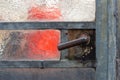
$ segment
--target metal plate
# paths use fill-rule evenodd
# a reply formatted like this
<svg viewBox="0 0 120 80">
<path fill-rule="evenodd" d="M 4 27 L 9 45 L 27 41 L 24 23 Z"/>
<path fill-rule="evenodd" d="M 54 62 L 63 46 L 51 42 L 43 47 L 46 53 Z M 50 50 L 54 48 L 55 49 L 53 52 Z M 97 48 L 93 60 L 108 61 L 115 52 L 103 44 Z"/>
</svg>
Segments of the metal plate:
<svg viewBox="0 0 120 80">
<path fill-rule="evenodd" d="M 8 23 L 5 22 L 0 24 L 0 29 L 4 30 L 8 29 L 6 30 L 35 30 L 38 29 L 36 30 L 41 29 L 51 29 L 49 28 L 56 29 L 96 29 L 95 22 L 6 22 Z"/>
<path fill-rule="evenodd" d="M 95 80 L 95 70 L 91 68 L 85 68 L 87 69 L 83 68 L 60 68 L 62 69 L 58 68 L 53 68 L 55 69 L 51 68 L 44 69 L 32 68 L 33 69 L 28 68 L 30 69 L 26 68 L 28 69 L 24 68 L 20 69 L 16 68 L 12 69 L 6 68 L 4 69 L 0 69 L 0 80 L 81 80 L 79 79 L 86 80 Z"/>
</svg>

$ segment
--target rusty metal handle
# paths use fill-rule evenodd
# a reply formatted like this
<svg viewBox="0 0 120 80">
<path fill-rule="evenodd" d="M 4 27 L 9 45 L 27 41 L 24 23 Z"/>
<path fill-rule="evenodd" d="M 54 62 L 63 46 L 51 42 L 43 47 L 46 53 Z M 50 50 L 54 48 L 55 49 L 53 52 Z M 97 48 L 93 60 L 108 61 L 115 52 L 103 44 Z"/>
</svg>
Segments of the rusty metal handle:
<svg viewBox="0 0 120 80">
<path fill-rule="evenodd" d="M 72 47 L 82 44 L 88 44 L 90 41 L 90 36 L 89 36 L 86 34 L 82 34 L 80 37 L 80 38 L 64 43 L 60 43 L 58 46 L 58 49 L 61 50 L 62 50 Z"/>
</svg>

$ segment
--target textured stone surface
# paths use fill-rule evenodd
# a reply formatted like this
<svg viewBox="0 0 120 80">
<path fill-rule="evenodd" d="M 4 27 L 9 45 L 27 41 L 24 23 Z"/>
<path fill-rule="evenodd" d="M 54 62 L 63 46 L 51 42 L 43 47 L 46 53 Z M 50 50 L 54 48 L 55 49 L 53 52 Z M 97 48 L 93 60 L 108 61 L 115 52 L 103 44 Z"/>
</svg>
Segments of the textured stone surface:
<svg viewBox="0 0 120 80">
<path fill-rule="evenodd" d="M 94 21 L 95 19 L 95 0 L 0 0 L 0 20 L 3 21 L 12 21 L 10 22 L 19 21 L 37 21 L 35 20 L 40 21 Z"/>
<path fill-rule="evenodd" d="M 48 29 L 50 30 L 13 30 L 15 31 L 11 30 L 1 30 L 0 33 L 0 42 L 1 46 L 0 48 L 1 54 L 0 56 L 2 60 L 24 60 L 22 59 L 27 60 L 25 59 L 30 60 L 28 59 L 33 60 L 59 60 L 60 56 L 60 54 L 57 48 L 58 45 L 60 41 L 60 31 L 58 30 L 52 30 Z"/>
</svg>

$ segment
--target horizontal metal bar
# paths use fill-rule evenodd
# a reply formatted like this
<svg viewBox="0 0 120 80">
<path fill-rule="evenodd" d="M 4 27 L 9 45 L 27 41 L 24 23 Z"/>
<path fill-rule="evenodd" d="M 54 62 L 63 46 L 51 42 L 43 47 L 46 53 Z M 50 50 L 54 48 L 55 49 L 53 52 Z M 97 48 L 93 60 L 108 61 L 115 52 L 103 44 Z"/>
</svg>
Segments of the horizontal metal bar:
<svg viewBox="0 0 120 80">
<path fill-rule="evenodd" d="M 84 68 L 88 67 L 86 68 L 90 67 L 88 68 L 95 67 L 95 61 L 87 61 L 86 63 L 82 63 L 79 61 L 71 61 L 65 60 L 61 60 L 59 61 L 0 61 L 0 68 Z"/>
<path fill-rule="evenodd" d="M 67 60 L 63 60 L 61 61 L 45 61 L 44 63 L 44 67 L 47 68 L 95 68 L 96 66 L 96 62 L 94 61 L 88 61 L 81 63 L 83 62 L 77 61 L 67 61 L 69 60 L 65 61 Z"/>
<path fill-rule="evenodd" d="M 0 67 L 0 80 L 82 80 L 80 79 L 85 80 L 96 80 L 95 77 L 95 69 L 91 68 L 48 68 L 44 69 L 34 68 L 21 68 L 23 69 L 17 68 L 7 68 L 1 69 Z"/>
<path fill-rule="evenodd" d="M 40 68 L 44 67 L 42 65 L 42 62 L 40 61 L 0 61 L 0 68 L 38 68 L 38 67 Z"/>
<path fill-rule="evenodd" d="M 3 30 L 7 30 L 5 29 L 10 30 L 18 30 L 16 29 L 22 30 L 24 30 L 33 29 L 31 30 L 35 29 L 33 30 L 40 29 L 52 29 L 50 28 L 55 29 L 95 29 L 96 27 L 95 26 L 95 22 L 1 22 L 0 25 L 0 29 Z"/>
</svg>

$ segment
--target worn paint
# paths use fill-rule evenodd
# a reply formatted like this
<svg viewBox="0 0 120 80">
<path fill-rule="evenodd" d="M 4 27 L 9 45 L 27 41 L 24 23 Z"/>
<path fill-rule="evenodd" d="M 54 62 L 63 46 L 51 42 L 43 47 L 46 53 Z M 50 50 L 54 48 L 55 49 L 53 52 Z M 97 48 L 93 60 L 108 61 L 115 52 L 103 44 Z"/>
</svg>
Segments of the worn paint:
<svg viewBox="0 0 120 80">
<path fill-rule="evenodd" d="M 59 60 L 60 58 L 60 53 L 57 47 L 60 42 L 60 31 L 58 30 L 46 29 L 48 30 L 1 30 L 0 33 L 0 42 L 1 46 L 0 50 L 1 50 L 0 60 L 6 60 L 4 61 L 8 60 L 7 61 L 11 60 L 15 61 L 20 60 Z"/>
<path fill-rule="evenodd" d="M 95 0 L 26 0 L 28 1 L 20 0 L 1 0 L 0 3 L 0 21 L 3 22 L 5 21 L 10 22 L 14 22 L 18 21 L 16 22 L 33 21 L 33 22 L 36 21 L 40 21 L 38 22 L 45 21 L 72 21 L 76 22 L 81 21 L 94 21 L 95 19 L 96 6 L 95 5 Z"/>
<path fill-rule="evenodd" d="M 60 68 L 62 69 L 58 68 L 48 68 L 44 69 L 34 68 L 7 68 L 3 69 L 0 69 L 0 80 L 81 80 L 79 79 L 86 80 L 95 80 L 95 70 L 91 68 L 85 68 L 87 69 L 83 68 Z"/>
<path fill-rule="evenodd" d="M 105 0 L 97 0 L 97 4 L 96 19 L 96 56 L 97 60 L 96 75 L 96 80 L 108 80 L 108 53 L 107 49 L 108 51 L 108 45 L 107 47 L 108 43 L 108 36 L 107 29 L 108 29 L 107 25 L 108 27 L 107 22 L 107 2 L 109 1 Z"/>
<path fill-rule="evenodd" d="M 117 35 L 116 37 L 116 30 L 117 26 L 116 21 L 117 20 L 115 16 L 116 12 L 115 14 L 116 10 L 116 6 L 117 8 L 116 4 L 117 0 L 109 0 L 108 3 L 108 38 L 109 42 L 108 47 L 108 80 L 116 80 L 116 56 L 117 52 L 116 39 Z"/>
<path fill-rule="evenodd" d="M 89 23 L 85 22 L 81 23 L 4 23 L 0 24 L 0 28 L 3 29 L 35 29 L 46 28 L 50 28 L 67 29 L 92 29 L 90 28 L 95 29 L 95 28 L 97 29 L 96 32 L 96 42 L 97 40 L 96 45 L 97 48 L 96 53 L 97 59 L 96 80 L 104 80 L 115 79 L 116 74 L 112 74 L 112 71 L 114 71 L 115 65 L 114 66 L 114 61 L 116 56 L 114 55 L 115 49 L 116 48 L 113 48 L 115 45 L 115 37 L 112 36 L 115 36 L 114 32 L 112 32 L 112 33 L 111 37 L 109 33 L 114 30 L 112 27 L 117 25 L 113 25 L 114 21 L 110 20 L 109 20 L 109 24 L 110 24 L 108 28 L 108 21 L 107 21 L 110 17 L 112 15 L 113 17 L 114 13 L 113 15 L 113 9 L 112 11 L 110 6 L 110 8 L 108 8 L 108 4 L 113 6 L 113 0 L 97 0 L 97 5 L 96 9 L 97 7 L 96 16 L 96 26 L 94 26 L 94 23 Z M 119 30 L 120 30 L 118 26 L 118 38 L 116 39 L 119 39 Z M 113 37 L 114 39 L 113 41 L 109 41 L 108 39 L 112 39 Z M 107 10 L 108 12 L 110 9 L 110 13 L 108 14 Z M 112 48 L 111 46 L 113 43 L 114 45 Z M 112 59 L 112 64 L 110 63 L 111 61 Z M 119 46 L 118 44 L 118 48 L 119 50 Z M 113 75 L 110 77 L 108 76 Z M 111 65 L 112 67 L 112 68 L 110 67 Z M 7 74 L 7 72 L 4 73 Z M 4 79 L 6 77 L 5 75 Z M 110 43 L 113 42 L 112 44 Z M 108 54 L 110 53 L 111 55 Z M 119 66 L 117 69 L 118 70 Z M 109 14 L 109 18 L 108 17 Z M 112 26 L 111 24 L 112 22 Z M 40 26 L 41 24 L 41 28 Z M 109 32 L 108 30 L 109 28 Z M 119 76 L 118 79 L 119 80 Z M 110 52 L 111 51 L 113 52 Z M 118 73 L 119 75 L 119 72 Z"/>
</svg>

